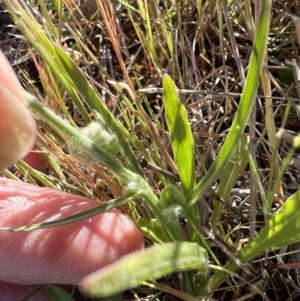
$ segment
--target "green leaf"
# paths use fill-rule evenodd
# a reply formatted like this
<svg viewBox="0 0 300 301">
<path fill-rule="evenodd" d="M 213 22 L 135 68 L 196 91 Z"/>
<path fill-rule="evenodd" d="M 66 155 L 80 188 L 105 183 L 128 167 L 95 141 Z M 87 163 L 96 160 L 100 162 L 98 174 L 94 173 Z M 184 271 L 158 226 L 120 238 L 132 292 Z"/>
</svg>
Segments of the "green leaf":
<svg viewBox="0 0 300 301">
<path fill-rule="evenodd" d="M 239 106 L 231 128 L 226 139 L 224 144 L 215 161 L 209 170 L 195 188 L 189 197 L 188 202 L 191 207 L 212 185 L 216 179 L 222 172 L 227 163 L 230 159 L 235 149 L 235 147 L 243 132 L 247 122 L 258 87 L 263 63 L 269 30 L 269 26 L 271 14 L 272 2 L 271 0 L 266 0 L 261 2 L 261 11 L 254 44 L 254 48 L 250 60 L 249 70 Z M 220 282 L 224 281 L 226 278 L 225 272 L 217 272 L 210 281 L 209 285 L 211 290 L 218 286 Z M 236 267 L 234 263 L 230 262 L 223 268 L 233 271 Z"/>
<path fill-rule="evenodd" d="M 50 297 L 52 301 L 74 301 L 74 300 L 66 291 L 59 287 L 54 285 L 47 285 L 47 292 Z"/>
<path fill-rule="evenodd" d="M 242 261 L 246 261 L 264 253 L 268 249 L 275 249 L 283 247 L 300 241 L 300 189 L 295 194 L 290 197 L 283 206 L 274 216 L 259 233 L 257 237 L 253 240 L 244 248 L 238 253 L 238 258 Z"/>
<path fill-rule="evenodd" d="M 259 232 L 258 236 L 254 239 L 244 248 L 237 253 L 237 257 L 240 261 L 245 262 L 265 253 L 268 250 L 276 249 L 284 247 L 300 241 L 300 189 L 295 194 L 290 197 L 279 211 L 275 214 L 273 218 L 269 220 L 264 228 Z M 220 273 L 211 279 L 210 287 L 213 288 L 226 279 L 226 274 Z M 229 262 L 224 268 L 233 271 L 238 267 L 233 262 Z"/>
<path fill-rule="evenodd" d="M 271 8 L 271 0 L 266 0 L 262 2 L 260 18 L 254 44 L 254 48 L 250 59 L 249 70 L 239 105 L 238 109 L 231 127 L 223 146 L 214 162 L 208 171 L 188 197 L 188 208 L 198 201 L 204 193 L 210 189 L 215 181 L 222 173 L 224 168 L 228 163 L 234 152 L 238 141 L 243 133 L 251 111 L 252 105 L 255 101 L 261 73 L 266 48 L 269 29 L 269 24 Z"/>
<path fill-rule="evenodd" d="M 194 143 L 191 128 L 188 119 L 186 110 L 180 101 L 175 90 L 176 88 L 174 83 L 168 75 L 163 75 L 163 93 L 165 106 L 166 118 L 170 135 L 171 142 L 175 160 L 179 173 L 184 193 L 186 195 L 191 192 L 195 185 L 194 147 Z"/>
<path fill-rule="evenodd" d="M 183 242 L 179 243 L 172 243 L 157 245 L 144 250 L 132 253 L 122 258 L 116 262 L 84 278 L 80 284 L 83 292 L 95 297 L 107 297 L 122 291 L 139 286 L 141 282 L 151 279 L 157 279 L 173 272 L 194 269 L 198 269 L 201 274 L 206 274 L 202 277 L 207 277 L 208 260 L 206 251 L 195 243 Z"/>
<path fill-rule="evenodd" d="M 177 205 L 184 206 L 186 202 L 185 198 L 183 195 L 176 186 L 169 184 L 171 185 L 167 185 L 161 192 L 160 197 L 160 205 L 162 210 L 166 208 L 171 207 Z"/>
<path fill-rule="evenodd" d="M 152 243 L 159 243 L 168 242 L 168 237 L 166 236 L 164 231 L 163 231 L 161 223 L 160 224 L 158 220 L 144 217 L 140 217 L 136 222 L 136 225 L 139 229 L 143 235 L 145 237 L 151 240 Z"/>
</svg>

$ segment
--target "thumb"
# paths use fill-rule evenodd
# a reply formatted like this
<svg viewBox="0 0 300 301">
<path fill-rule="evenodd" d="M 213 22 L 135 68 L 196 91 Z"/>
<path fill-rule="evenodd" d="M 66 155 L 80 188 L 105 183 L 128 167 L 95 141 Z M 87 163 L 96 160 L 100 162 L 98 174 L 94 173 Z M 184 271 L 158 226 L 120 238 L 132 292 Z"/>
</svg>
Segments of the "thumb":
<svg viewBox="0 0 300 301">
<path fill-rule="evenodd" d="M 33 145 L 35 138 L 36 126 L 33 118 L 30 112 L 25 106 L 25 102 L 21 94 L 21 86 L 9 63 L 2 52 L 0 50 L 0 131 L 0 172 L 13 164 L 26 154 Z"/>
</svg>

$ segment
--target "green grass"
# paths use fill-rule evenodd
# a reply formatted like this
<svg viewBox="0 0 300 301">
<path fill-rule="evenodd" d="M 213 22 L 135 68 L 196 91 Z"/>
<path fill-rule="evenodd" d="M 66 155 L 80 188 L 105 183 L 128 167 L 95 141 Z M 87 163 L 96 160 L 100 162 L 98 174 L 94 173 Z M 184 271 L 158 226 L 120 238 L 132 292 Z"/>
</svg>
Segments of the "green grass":
<svg viewBox="0 0 300 301">
<path fill-rule="evenodd" d="M 279 249 L 299 241 L 299 226 L 297 220 L 300 203 L 298 192 L 292 194 L 280 184 L 285 175 L 290 183 L 298 172 L 287 168 L 297 146 L 286 146 L 275 136 L 278 125 L 288 129 L 288 111 L 284 111 L 289 99 L 281 99 L 282 118 L 274 113 L 276 102 L 269 97 L 273 92 L 277 96 L 288 88 L 278 73 L 267 66 L 283 65 L 282 53 L 293 56 L 293 32 L 287 29 L 276 35 L 287 23 L 287 19 L 271 18 L 271 0 L 262 1 L 259 22 L 255 23 L 253 2 L 238 3 L 222 1 L 180 0 L 171 1 L 141 0 L 97 1 L 98 13 L 92 12 L 89 20 L 80 21 L 71 13 L 75 6 L 71 1 L 49 1 L 46 8 L 44 1 L 35 1 L 40 13 L 33 12 L 22 0 L 14 5 L 9 0 L 3 0 L 30 49 L 37 51 L 33 58 L 40 77 L 33 84 L 26 82 L 26 98 L 40 128 L 37 145 L 44 154 L 50 168 L 44 175 L 21 163 L 17 166 L 23 176 L 52 188 L 53 182 L 63 190 L 108 202 L 96 208 L 58 221 L 31 225 L 8 230 L 24 231 L 67 224 L 127 203 L 130 215 L 145 236 L 149 249 L 148 253 L 138 252 L 112 267 L 110 273 L 84 285 L 86 292 L 96 297 L 107 297 L 107 291 L 94 289 L 100 282 L 111 286 L 110 294 L 142 285 L 188 300 L 220 300 L 223 288 L 232 290 L 222 296 L 227 300 L 242 297 L 250 288 L 254 295 L 264 295 L 264 291 L 251 283 L 255 267 L 251 262 L 261 256 L 267 258 Z M 88 125 L 95 120 L 118 141 L 118 155 L 114 156 L 98 141 L 81 133 L 78 129 Z M 176 88 L 213 90 L 223 92 L 222 96 L 178 95 Z M 138 89 L 152 84 L 163 87 L 163 99 L 149 94 L 138 93 Z M 111 63 L 99 55 L 99 42 L 101 47 L 108 45 L 113 55 Z M 249 189 L 250 193 L 241 201 L 249 203 L 249 210 L 232 192 Z M 106 185 L 100 192 L 91 178 L 95 172 Z M 70 147 L 75 142 L 80 153 L 91 158 L 88 163 L 76 152 L 69 155 Z M 115 285 L 114 276 L 125 271 L 131 277 L 123 278 Z M 277 14 L 281 4 L 274 1 L 272 14 Z M 181 290 L 171 286 L 180 281 L 184 283 Z M 241 92 L 240 98 L 230 96 L 229 92 Z M 283 283 L 276 283 L 285 289 L 287 298 L 288 290 Z M 257 101 L 257 93 L 266 97 Z M 143 167 L 142 156 L 148 162 Z M 273 90 L 277 81 L 280 87 Z M 285 205 L 280 209 L 276 202 Z M 250 182 L 239 185 L 245 179 Z M 7 171 L 6 176 L 15 177 Z"/>
</svg>

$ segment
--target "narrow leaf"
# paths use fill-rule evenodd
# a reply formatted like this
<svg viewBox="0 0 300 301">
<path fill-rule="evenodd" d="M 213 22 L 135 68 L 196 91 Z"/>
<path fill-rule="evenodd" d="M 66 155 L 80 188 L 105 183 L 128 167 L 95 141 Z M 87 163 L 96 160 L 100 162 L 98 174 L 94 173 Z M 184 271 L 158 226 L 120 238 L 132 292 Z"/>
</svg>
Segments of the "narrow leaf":
<svg viewBox="0 0 300 301">
<path fill-rule="evenodd" d="M 142 281 L 146 281 L 150 278 L 157 279 L 173 272 L 194 269 L 198 269 L 200 273 L 205 274 L 203 277 L 207 277 L 206 274 L 208 266 L 208 260 L 206 251 L 195 243 L 182 242 L 180 243 L 172 243 L 157 245 L 142 251 L 138 251 L 126 256 L 114 263 L 84 278 L 81 283 L 81 289 L 86 293 L 95 297 L 107 297 L 122 291 L 139 286 Z"/>
<path fill-rule="evenodd" d="M 132 200 L 135 196 L 125 196 L 115 199 L 113 199 L 93 208 L 56 220 L 28 225 L 14 227 L 4 226 L 0 226 L 0 231 L 14 231 L 12 232 L 30 231 L 54 227 L 70 224 L 79 221 L 92 217 L 105 212 L 111 209 L 115 208 Z"/>
<path fill-rule="evenodd" d="M 151 242 L 155 243 L 159 243 L 168 242 L 168 238 L 162 228 L 161 222 L 160 224 L 158 220 L 144 217 L 140 217 L 135 223 L 143 235 L 145 237 L 151 240 Z"/>
<path fill-rule="evenodd" d="M 300 241 L 300 190 L 299 190 L 287 200 L 283 206 L 274 216 L 274 217 L 267 222 L 265 227 L 259 232 L 258 236 L 254 239 L 244 248 L 237 253 L 237 258 L 243 262 L 246 262 L 258 256 L 263 254 L 268 250 L 276 249 L 287 246 Z M 227 276 L 224 272 L 219 272 L 210 280 L 210 288 L 212 289 L 218 286 L 220 282 L 224 281 Z M 224 268 L 228 270 L 233 271 L 237 269 L 237 266 L 231 261 L 226 264 Z"/>
<path fill-rule="evenodd" d="M 54 285 L 47 285 L 47 292 L 50 297 L 52 301 L 74 301 L 74 300 L 66 291 L 59 287 Z"/>
<path fill-rule="evenodd" d="M 244 248 L 238 253 L 238 258 L 242 261 L 246 261 L 264 253 L 268 249 L 276 249 L 282 247 L 287 246 L 293 243 L 300 241 L 300 191 L 298 190 L 295 194 L 290 197 L 283 206 L 266 225 L 259 233 L 257 237 L 253 240 Z"/>
<path fill-rule="evenodd" d="M 166 118 L 168 125 L 173 152 L 183 188 L 184 194 L 186 195 L 191 192 L 194 187 L 195 183 L 194 149 L 194 143 L 192 134 L 185 107 L 181 103 L 175 90 L 176 89 L 175 85 L 169 76 L 165 75 L 163 78 L 163 93 L 165 106 Z"/>
<path fill-rule="evenodd" d="M 254 43 L 254 48 L 251 55 L 249 69 L 246 81 L 241 98 L 238 109 L 231 127 L 223 146 L 214 162 L 209 170 L 197 185 L 188 198 L 188 208 L 192 206 L 207 190 L 211 188 L 216 179 L 220 176 L 233 154 L 237 143 L 241 136 L 247 123 L 248 118 L 251 111 L 252 105 L 255 100 L 260 78 L 267 42 L 272 0 L 266 0 L 261 2 L 261 10 L 260 19 L 257 32 Z"/>
</svg>

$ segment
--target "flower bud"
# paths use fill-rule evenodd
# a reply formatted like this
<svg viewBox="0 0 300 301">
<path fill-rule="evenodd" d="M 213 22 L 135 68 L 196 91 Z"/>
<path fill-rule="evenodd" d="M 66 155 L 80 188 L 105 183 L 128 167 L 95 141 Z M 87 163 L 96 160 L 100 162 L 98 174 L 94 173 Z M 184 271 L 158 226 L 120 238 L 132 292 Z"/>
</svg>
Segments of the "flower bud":
<svg viewBox="0 0 300 301">
<path fill-rule="evenodd" d="M 90 139 L 95 144 L 100 148 L 105 151 L 111 155 L 116 156 L 119 151 L 119 148 L 117 136 L 114 134 L 109 133 L 105 126 L 98 122 L 92 122 L 80 130 L 82 134 Z M 93 163 L 94 159 L 93 154 L 81 145 L 74 140 L 72 140 L 70 144 L 70 151 L 73 156 L 81 161 L 85 163 Z"/>
<path fill-rule="evenodd" d="M 183 207 L 186 202 L 184 195 L 173 185 L 168 185 L 161 191 L 160 200 L 160 204 L 162 212 L 166 219 L 166 222 L 174 224 L 178 223 L 178 219 L 183 215 Z"/>
<path fill-rule="evenodd" d="M 185 202 L 186 202 L 185 199 L 184 195 L 180 192 L 178 188 L 173 185 L 167 185 L 161 192 L 160 198 L 161 204 L 162 209 L 165 208 L 172 206 L 181 205 L 179 206 L 184 206 Z"/>
</svg>

